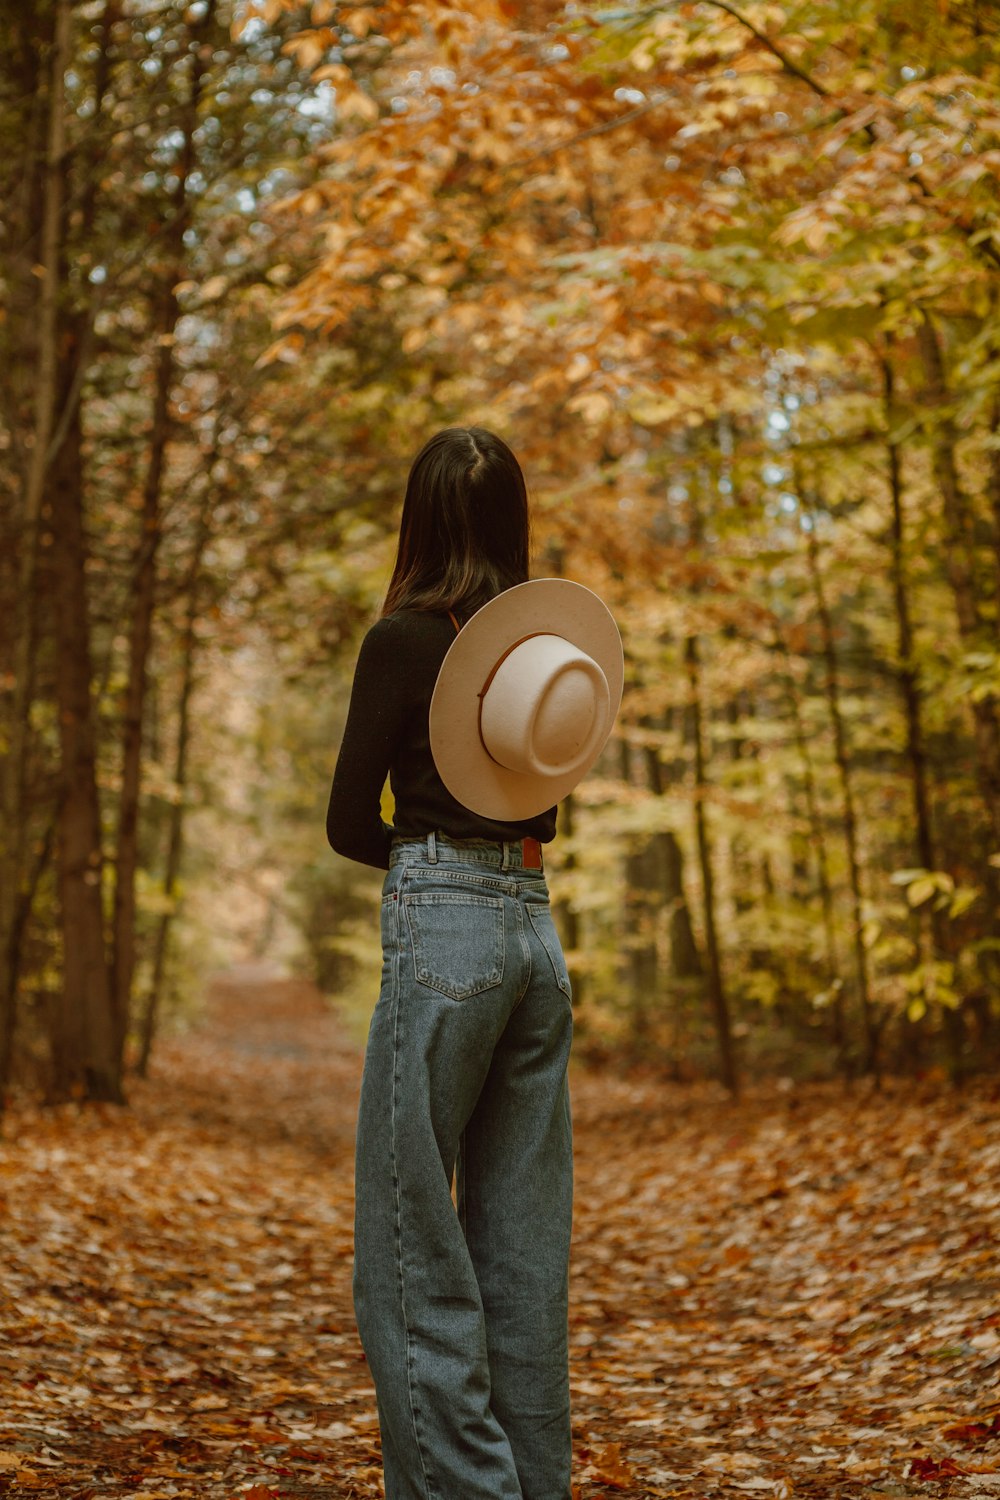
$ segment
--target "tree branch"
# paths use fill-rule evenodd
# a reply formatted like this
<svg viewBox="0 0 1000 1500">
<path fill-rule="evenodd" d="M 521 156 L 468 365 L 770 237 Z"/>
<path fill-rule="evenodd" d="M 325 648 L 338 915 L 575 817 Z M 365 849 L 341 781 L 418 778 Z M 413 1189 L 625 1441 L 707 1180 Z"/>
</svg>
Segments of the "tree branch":
<svg viewBox="0 0 1000 1500">
<path fill-rule="evenodd" d="M 781 64 L 783 68 L 804 83 L 821 98 L 831 98 L 831 91 L 792 59 L 772 38 L 727 0 L 706 0 L 707 3 L 725 12 L 751 33 Z"/>
</svg>

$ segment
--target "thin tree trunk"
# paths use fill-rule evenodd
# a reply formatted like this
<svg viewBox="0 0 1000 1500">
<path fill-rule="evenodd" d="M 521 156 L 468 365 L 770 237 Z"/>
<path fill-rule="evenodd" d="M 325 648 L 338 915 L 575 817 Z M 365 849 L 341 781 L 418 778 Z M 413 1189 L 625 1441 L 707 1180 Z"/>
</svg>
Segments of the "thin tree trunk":
<svg viewBox="0 0 1000 1500">
<path fill-rule="evenodd" d="M 115 864 L 112 964 L 116 1022 L 116 1047 L 122 1055 L 128 1033 L 135 957 L 136 877 L 138 862 L 138 821 L 141 774 L 143 709 L 146 695 L 148 659 L 152 641 L 156 580 L 156 556 L 160 538 L 160 494 L 168 427 L 168 400 L 173 371 L 172 344 L 165 342 L 158 349 L 151 449 L 143 495 L 143 527 L 135 573 L 129 646 L 129 663 L 122 724 L 123 749 Z"/>
<path fill-rule="evenodd" d="M 693 928 L 683 885 L 683 854 L 675 835 L 668 829 L 653 835 L 659 852 L 662 896 L 667 911 L 672 973 L 680 980 L 703 978 L 704 971 Z M 648 786 L 655 796 L 662 796 L 665 789 L 662 763 L 656 746 L 647 746 L 645 752 Z"/>
<path fill-rule="evenodd" d="M 661 905 L 658 852 L 651 838 L 642 838 L 628 851 L 625 860 L 626 894 L 625 957 L 629 982 L 632 1040 L 641 1047 L 649 1036 L 652 1013 L 662 1010 L 662 1000 L 657 939 L 657 920 Z"/>
<path fill-rule="evenodd" d="M 116 852 L 112 941 L 112 975 L 118 1056 L 122 1061 L 130 1022 L 133 978 L 136 958 L 136 878 L 139 860 L 139 810 L 141 783 L 143 720 L 156 593 L 156 560 L 161 534 L 161 496 L 167 447 L 171 432 L 169 403 L 174 374 L 174 333 L 179 313 L 174 287 L 181 278 L 184 261 L 184 233 L 188 222 L 186 185 L 196 160 L 194 139 L 204 66 L 199 49 L 194 53 L 192 81 L 182 126 L 184 138 L 166 242 L 166 257 L 158 311 L 153 406 L 149 456 L 143 488 L 142 523 L 133 585 L 128 672 L 122 727 L 122 765 Z M 191 30 L 191 37 L 211 21 L 214 6 L 210 2 L 203 17 Z"/>
<path fill-rule="evenodd" d="M 813 768 L 804 725 L 800 698 L 792 671 L 787 643 L 779 629 L 774 637 L 784 663 L 786 690 L 791 710 L 796 746 L 801 766 L 811 847 L 816 857 L 816 874 L 823 916 L 826 977 L 833 1021 L 833 1038 L 837 1053 L 838 1068 L 845 1072 L 847 1067 L 847 1043 L 840 964 L 836 938 L 833 894 L 826 837 Z"/>
<path fill-rule="evenodd" d="M 685 638 L 684 657 L 688 682 L 687 707 L 694 753 L 694 803 L 696 836 L 702 885 L 709 998 L 716 1030 L 722 1081 L 735 1097 L 739 1084 L 728 999 L 725 989 L 716 919 L 716 902 L 713 864 L 706 805 L 708 785 L 702 698 L 699 641 L 692 632 Z M 703 541 L 703 527 L 699 504 L 698 479 L 692 474 L 690 483 L 689 528 L 691 540 L 700 553 Z M 699 592 L 697 581 L 693 592 Z"/>
<path fill-rule="evenodd" d="M 809 508 L 812 523 L 806 531 L 807 552 L 821 634 L 825 672 L 825 689 L 834 740 L 834 751 L 840 784 L 852 903 L 852 925 L 859 1006 L 864 1043 L 862 1066 L 865 1071 L 876 1071 L 878 1062 L 878 1035 L 871 1000 L 864 932 L 860 861 L 850 762 L 840 702 L 839 674 L 831 615 L 826 601 L 815 524 L 815 511 Z M 799 485 L 801 503 L 808 508 L 804 486 Z"/>
<path fill-rule="evenodd" d="M 748 838 L 740 832 L 734 831 L 729 840 L 729 849 L 733 904 L 737 913 L 745 913 L 754 907 L 753 871 Z M 744 761 L 745 743 L 738 731 L 741 709 L 738 698 L 732 698 L 727 701 L 723 712 L 729 731 L 730 760 L 734 766 L 738 766 Z"/>
<path fill-rule="evenodd" d="M 182 860 L 188 757 L 191 733 L 191 708 L 195 684 L 195 667 L 197 651 L 197 623 L 202 560 L 209 536 L 211 503 L 207 496 L 200 517 L 187 580 L 187 604 L 182 646 L 181 688 L 178 707 L 178 726 L 173 778 L 176 794 L 171 806 L 163 886 L 164 908 L 157 925 L 153 947 L 152 976 L 140 1027 L 140 1047 L 136 1070 L 142 1077 L 146 1077 L 156 1032 L 163 988 L 166 957 Z"/>
<path fill-rule="evenodd" d="M 886 445 L 891 506 L 891 546 L 893 590 L 896 617 L 899 664 L 898 677 L 906 727 L 906 756 L 909 764 L 914 813 L 916 851 L 920 866 L 929 872 L 939 868 L 932 826 L 922 719 L 922 690 L 916 661 L 914 636 L 907 581 L 905 525 L 901 460 L 898 442 L 894 441 L 895 407 L 894 373 L 891 361 L 883 356 L 881 363 L 887 436 Z M 947 963 L 951 958 L 944 918 L 932 899 L 925 911 L 916 913 L 916 924 L 922 950 L 925 924 L 929 925 L 931 957 L 935 963 Z M 949 1042 L 953 1079 L 961 1076 L 962 1025 L 957 1011 L 945 1006 L 945 1024 Z"/>
<path fill-rule="evenodd" d="M 680 983 L 673 987 L 670 1056 L 671 1076 L 680 1079 L 685 1037 L 686 995 L 693 987 L 691 981 L 697 981 L 698 995 L 703 991 L 704 971 L 683 886 L 683 854 L 674 832 L 665 829 L 652 836 L 658 863 L 658 876 L 670 950 L 671 973 Z M 649 790 L 658 798 L 665 792 L 665 779 L 659 752 L 655 745 L 646 745 L 645 752 Z"/>
<path fill-rule="evenodd" d="M 993 406 L 991 426 L 991 436 L 993 444 L 990 456 L 989 485 L 993 523 L 994 577 L 994 598 L 996 617 L 1000 621 L 1000 397 L 995 397 Z"/>
<path fill-rule="evenodd" d="M 623 864 L 624 882 L 623 929 L 620 957 L 623 985 L 628 991 L 631 1040 L 637 1050 L 642 1050 L 648 1039 L 651 1013 L 659 998 L 659 981 L 655 915 L 660 905 L 655 852 L 648 837 L 633 835 L 628 838 Z M 620 743 L 621 775 L 626 787 L 631 781 L 631 749 L 624 738 Z"/>
<path fill-rule="evenodd" d="M 702 879 L 709 996 L 716 1028 L 722 1081 L 734 1095 L 739 1091 L 728 1003 L 724 987 L 716 922 L 714 880 L 705 802 L 708 788 L 701 701 L 699 652 L 696 636 L 687 636 L 685 650 L 695 763 L 695 820 L 700 869 Z"/>
<path fill-rule="evenodd" d="M 0 1111 L 8 1081 L 17 1023 L 17 977 L 20 966 L 20 940 L 27 920 L 23 908 L 24 865 L 27 818 L 25 795 L 30 738 L 30 714 L 34 691 L 36 641 L 38 544 L 58 394 L 59 293 L 66 148 L 64 78 L 69 63 L 71 0 L 58 0 L 48 93 L 48 114 L 39 263 L 42 271 L 38 306 L 37 363 L 32 447 L 29 455 L 21 521 L 20 572 L 14 603 L 13 695 L 3 782 L 4 869 L 0 892 Z"/>
<path fill-rule="evenodd" d="M 996 649 L 996 622 L 984 621 L 976 584 L 973 507 L 960 485 L 955 450 L 957 439 L 953 421 L 944 410 L 949 395 L 939 337 L 928 314 L 919 325 L 918 333 L 925 378 L 925 393 L 929 403 L 941 412 L 934 437 L 934 471 L 942 501 L 945 570 L 952 590 L 962 644 L 968 649 Z M 1000 722 L 995 695 L 986 695 L 971 702 L 981 794 L 989 817 L 996 846 L 1000 847 Z"/>
</svg>

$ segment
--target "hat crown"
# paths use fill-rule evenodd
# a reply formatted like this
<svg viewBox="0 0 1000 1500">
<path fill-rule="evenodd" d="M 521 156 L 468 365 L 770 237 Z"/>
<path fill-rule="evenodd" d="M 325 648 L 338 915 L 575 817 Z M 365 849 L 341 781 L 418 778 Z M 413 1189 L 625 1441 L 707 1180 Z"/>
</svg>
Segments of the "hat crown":
<svg viewBox="0 0 1000 1500">
<path fill-rule="evenodd" d="M 599 664 L 573 643 L 556 634 L 537 633 L 515 644 L 494 668 L 481 694 L 480 733 L 484 749 L 497 764 L 525 776 L 560 777 L 572 773 L 592 755 L 597 739 L 605 734 L 610 694 L 607 679 Z"/>
<path fill-rule="evenodd" d="M 455 636 L 440 668 L 429 711 L 429 736 L 434 763 L 444 785 L 459 803 L 487 819 L 518 822 L 542 814 L 568 794 L 595 762 L 611 732 L 622 695 L 624 662 L 620 634 L 607 606 L 585 586 L 560 578 L 525 582 L 502 592 L 476 612 Z"/>
</svg>

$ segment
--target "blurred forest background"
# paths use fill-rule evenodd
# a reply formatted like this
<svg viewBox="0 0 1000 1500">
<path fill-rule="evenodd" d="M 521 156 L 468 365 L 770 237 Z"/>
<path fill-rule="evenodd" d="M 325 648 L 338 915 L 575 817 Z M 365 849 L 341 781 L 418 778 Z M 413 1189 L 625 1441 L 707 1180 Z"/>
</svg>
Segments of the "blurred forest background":
<svg viewBox="0 0 1000 1500">
<path fill-rule="evenodd" d="M 646 1060 L 673 1077 L 939 1072 L 957 1078 L 1000 1061 L 1000 14 L 993 0 L 471 1 L 340 5 L 324 0 L 42 0 L 0 8 L 0 772 L 0 1090 L 40 1084 L 50 1097 L 122 1098 L 162 1027 L 191 1011 L 208 972 L 251 955 L 303 968 L 348 1009 L 373 1004 L 379 963 L 372 918 L 380 878 L 330 854 L 322 822 L 357 647 L 387 581 L 403 483 L 412 453 L 437 426 L 476 421 L 502 432 L 522 458 L 534 499 L 536 574 L 564 573 L 601 591 L 622 625 L 628 676 L 619 733 L 594 774 L 562 809 L 550 875 L 574 978 L 581 1054 Z"/>
</svg>

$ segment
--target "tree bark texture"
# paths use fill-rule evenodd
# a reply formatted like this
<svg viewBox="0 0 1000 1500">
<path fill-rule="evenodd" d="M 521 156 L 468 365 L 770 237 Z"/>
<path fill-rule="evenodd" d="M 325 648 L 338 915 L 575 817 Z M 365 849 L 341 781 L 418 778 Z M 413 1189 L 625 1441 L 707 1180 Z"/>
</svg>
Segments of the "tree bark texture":
<svg viewBox="0 0 1000 1500">
<path fill-rule="evenodd" d="M 59 830 L 59 885 L 62 923 L 64 972 L 62 1002 L 53 1029 L 53 1086 L 60 1095 L 82 1087 L 90 1098 L 123 1102 L 102 911 L 102 850 L 91 683 L 92 675 L 86 571 L 88 549 L 83 522 L 83 487 L 80 418 L 77 406 L 53 469 L 51 485 L 54 526 L 56 673 L 62 779 Z M 73 379 L 73 358 L 64 358 L 64 378 Z"/>
<path fill-rule="evenodd" d="M 650 1013 L 657 1005 L 660 990 L 656 936 L 656 913 L 659 906 L 659 894 L 654 855 L 649 837 L 631 835 L 626 843 L 622 866 L 624 881 L 622 920 L 622 939 L 619 951 L 620 975 L 623 989 L 628 995 L 628 1010 L 631 1036 L 635 1045 L 641 1048 L 649 1030 Z M 632 780 L 632 750 L 625 738 L 619 741 L 621 778 L 626 787 Z"/>
<path fill-rule="evenodd" d="M 909 766 L 914 815 L 914 830 L 917 859 L 922 869 L 935 872 L 939 863 L 932 826 L 923 725 L 923 695 L 915 654 L 915 640 L 908 592 L 903 478 L 899 445 L 892 437 L 896 417 L 894 371 L 890 358 L 881 359 L 887 434 L 886 450 L 891 509 L 891 540 L 892 576 L 899 661 L 898 678 L 906 728 L 906 757 Z M 925 949 L 924 928 L 929 927 L 930 955 L 935 963 L 949 963 L 952 958 L 945 919 L 933 898 L 924 911 L 915 914 L 919 950 Z M 962 1025 L 957 1011 L 945 1006 L 944 1021 L 950 1052 L 952 1077 L 959 1077 L 962 1066 Z"/>
<path fill-rule="evenodd" d="M 685 660 L 687 671 L 695 766 L 695 824 L 702 881 L 709 996 L 716 1030 L 722 1081 L 734 1096 L 739 1091 L 728 1001 L 724 987 L 717 930 L 713 867 L 706 811 L 707 776 L 702 711 L 699 655 L 697 638 L 689 635 L 685 642 Z"/>
<path fill-rule="evenodd" d="M 993 528 L 994 578 L 994 608 L 997 621 L 1000 622 L 1000 396 L 994 399 L 991 421 L 991 437 L 994 445 L 990 453 L 989 486 Z"/>
<path fill-rule="evenodd" d="M 729 839 L 729 856 L 733 905 L 737 913 L 747 913 L 755 904 L 753 865 L 749 838 L 738 832 L 733 832 Z M 746 758 L 746 743 L 739 730 L 742 713 L 742 706 L 738 697 L 729 699 L 725 705 L 724 714 L 729 730 L 730 759 L 734 767 L 740 767 Z"/>
<path fill-rule="evenodd" d="M 60 0 L 56 10 L 48 85 L 43 187 L 40 204 L 31 190 L 31 168 L 26 168 L 24 190 L 29 212 L 18 230 L 25 239 L 32 239 L 32 204 L 41 209 L 38 264 L 42 270 L 36 317 L 29 316 L 18 298 L 13 299 L 25 316 L 15 316 L 15 335 L 25 342 L 14 365 L 34 371 L 34 406 L 31 447 L 26 450 L 19 532 L 20 538 L 19 573 L 13 603 L 13 692 L 7 728 L 7 752 L 4 758 L 2 814 L 3 864 L 0 892 L 0 1108 L 9 1075 L 17 1022 L 17 995 L 21 940 L 26 923 L 25 855 L 28 815 L 26 796 L 31 704 L 34 696 L 39 530 L 52 458 L 51 449 L 58 397 L 59 351 L 59 293 L 65 183 L 66 132 L 64 78 L 70 57 L 71 0 Z M 19 432 L 18 410 L 12 412 L 12 432 Z M 31 36 L 27 50 L 32 53 L 37 40 Z"/>
<path fill-rule="evenodd" d="M 826 981 L 831 998 L 834 1043 L 840 1069 L 847 1068 L 846 1048 L 847 1040 L 843 998 L 843 987 L 837 943 L 833 895 L 826 836 L 811 755 L 806 735 L 799 692 L 792 671 L 787 643 L 779 630 L 776 635 L 776 642 L 784 663 L 784 682 L 792 718 L 796 747 L 800 763 L 809 832 L 809 842 L 816 861 L 816 877 L 823 916 Z"/>
<path fill-rule="evenodd" d="M 683 883 L 683 853 L 674 833 L 668 829 L 652 835 L 659 854 L 662 899 L 666 906 L 672 972 L 679 980 L 702 979 L 704 970 L 694 932 Z M 655 746 L 646 746 L 645 754 L 649 789 L 657 796 L 662 796 L 665 789 L 663 768 L 659 753 Z"/>
<path fill-rule="evenodd" d="M 810 509 L 811 524 L 806 531 L 808 561 L 814 592 L 816 614 L 820 627 L 825 674 L 825 690 L 834 742 L 834 751 L 841 791 L 843 823 L 851 893 L 852 923 L 857 989 L 863 1040 L 862 1066 L 866 1072 L 877 1068 L 878 1036 L 872 1006 L 864 935 L 863 902 L 857 821 L 846 732 L 842 714 L 839 674 L 832 619 L 826 599 L 817 539 L 815 509 Z"/>
<path fill-rule="evenodd" d="M 137 547 L 129 638 L 129 662 L 122 723 L 122 766 L 116 850 L 111 964 L 117 1049 L 121 1067 L 130 1023 L 136 951 L 136 879 L 139 862 L 139 816 L 142 764 L 143 724 L 156 597 L 156 559 L 161 536 L 161 498 L 170 428 L 170 394 L 174 376 L 174 333 L 179 313 L 174 287 L 182 278 L 185 257 L 184 234 L 189 217 L 186 185 L 195 164 L 195 134 L 205 65 L 200 49 L 194 52 L 192 78 L 181 126 L 184 138 L 166 239 L 156 324 L 158 331 L 149 453 L 142 493 L 142 529 Z M 191 26 L 192 41 L 211 20 L 214 7 L 210 2 L 200 20 Z"/>
<path fill-rule="evenodd" d="M 191 734 L 191 707 L 194 693 L 197 650 L 196 624 L 198 616 L 202 558 L 209 536 L 210 501 L 206 495 L 200 518 L 187 579 L 186 612 L 182 643 L 181 685 L 177 713 L 178 726 L 173 775 L 176 796 L 170 808 L 165 865 L 162 890 L 167 904 L 158 921 L 154 938 L 151 982 L 142 1016 L 136 1070 L 142 1077 L 146 1077 L 156 1031 L 163 989 L 167 949 L 182 860 L 188 756 Z"/>
<path fill-rule="evenodd" d="M 926 399 L 939 413 L 932 441 L 934 472 L 941 498 L 945 551 L 945 568 L 955 602 L 956 616 L 963 645 L 969 650 L 996 650 L 996 623 L 985 620 L 979 595 L 976 570 L 975 518 L 973 505 L 961 486 L 956 456 L 957 433 L 946 408 L 949 395 L 943 354 L 937 328 L 927 314 L 919 324 L 919 339 L 924 371 Z M 981 795 L 990 820 L 995 849 L 1000 850 L 1000 719 L 995 695 L 987 695 L 971 702 Z"/>
</svg>

